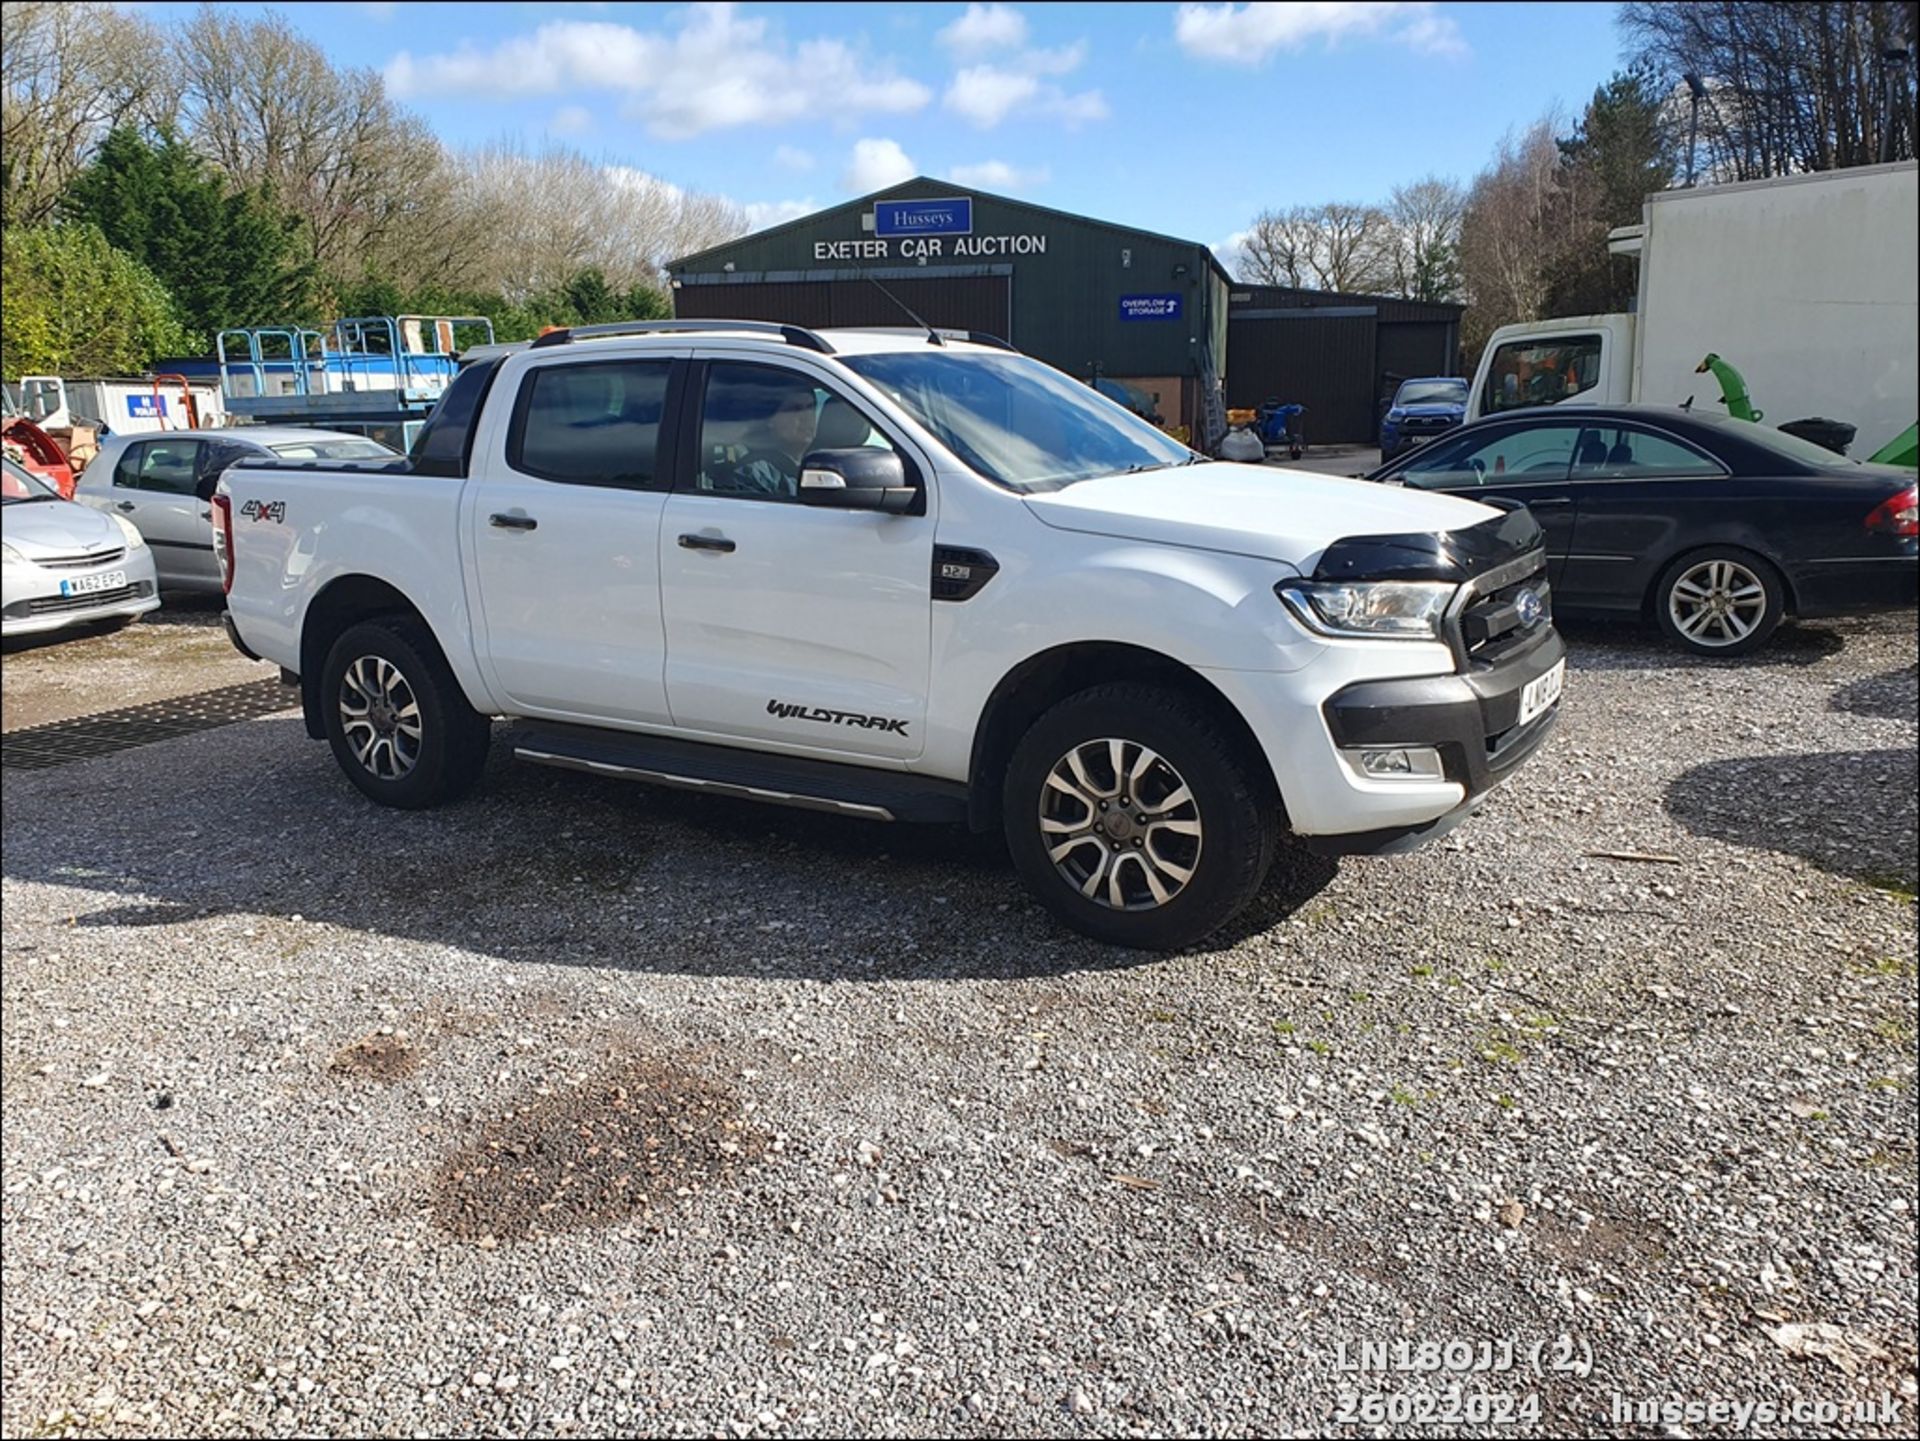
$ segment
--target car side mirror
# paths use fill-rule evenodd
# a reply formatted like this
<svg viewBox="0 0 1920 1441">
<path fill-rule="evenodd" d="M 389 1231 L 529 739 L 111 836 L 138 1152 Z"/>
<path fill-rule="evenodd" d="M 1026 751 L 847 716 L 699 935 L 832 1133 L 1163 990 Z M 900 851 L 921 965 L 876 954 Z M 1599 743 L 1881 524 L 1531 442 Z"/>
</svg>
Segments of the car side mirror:
<svg viewBox="0 0 1920 1441">
<path fill-rule="evenodd" d="M 1404 473 L 1397 473 L 1383 478 L 1382 483 L 1387 485 L 1404 487 L 1408 482 Z"/>
<path fill-rule="evenodd" d="M 802 505 L 900 514 L 915 509 L 920 490 L 908 483 L 904 462 L 894 450 L 869 447 L 809 451 L 802 461 L 796 496 Z"/>
</svg>

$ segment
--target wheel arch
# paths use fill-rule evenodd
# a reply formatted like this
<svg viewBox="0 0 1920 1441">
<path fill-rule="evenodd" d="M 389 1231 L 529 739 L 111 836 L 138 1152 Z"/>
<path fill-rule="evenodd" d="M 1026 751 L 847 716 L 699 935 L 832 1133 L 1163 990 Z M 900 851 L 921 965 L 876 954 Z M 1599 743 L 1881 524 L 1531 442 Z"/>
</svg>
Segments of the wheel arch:
<svg viewBox="0 0 1920 1441">
<path fill-rule="evenodd" d="M 1642 618 L 1650 621 L 1657 618 L 1661 601 L 1662 582 L 1675 565 L 1694 556 L 1721 550 L 1740 551 L 1760 561 L 1767 567 L 1781 587 L 1784 618 L 1798 613 L 1799 601 L 1792 577 L 1784 564 L 1764 548 L 1743 537 L 1735 536 L 1699 541 L 1677 547 L 1654 562 L 1641 605 Z"/>
<path fill-rule="evenodd" d="M 1019 739 L 1039 716 L 1063 699 L 1096 685 L 1119 681 L 1162 685 L 1197 698 L 1226 726 L 1252 773 L 1263 780 L 1277 806 L 1281 793 L 1262 746 L 1237 707 L 1199 671 L 1159 651 L 1123 642 L 1072 642 L 1039 652 L 1014 665 L 994 687 L 975 727 L 969 767 L 968 825 L 983 833 L 998 826 L 1002 775 Z"/>
<path fill-rule="evenodd" d="M 420 606 L 392 583 L 370 575 L 354 574 L 334 578 L 309 603 L 302 621 L 299 656 L 303 718 L 308 736 L 318 741 L 326 738 L 321 691 L 321 670 L 332 644 L 352 625 L 384 615 L 403 615 L 417 621 L 452 668 L 447 650 Z"/>
</svg>

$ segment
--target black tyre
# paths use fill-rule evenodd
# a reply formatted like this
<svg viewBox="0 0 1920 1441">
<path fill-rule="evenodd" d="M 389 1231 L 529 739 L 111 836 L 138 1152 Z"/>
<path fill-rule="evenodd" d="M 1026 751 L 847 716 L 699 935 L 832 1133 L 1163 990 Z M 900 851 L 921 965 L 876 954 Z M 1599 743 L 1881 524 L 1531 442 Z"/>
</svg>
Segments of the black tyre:
<svg viewBox="0 0 1920 1441">
<path fill-rule="evenodd" d="M 1756 554 L 1734 547 L 1712 547 L 1688 553 L 1669 564 L 1656 583 L 1650 603 L 1655 619 L 1669 639 L 1696 655 L 1730 657 L 1748 654 L 1766 642 L 1785 615 L 1785 588 L 1775 568 Z"/>
<path fill-rule="evenodd" d="M 1061 920 L 1082 933 L 1113 944 L 1153 950 L 1175 949 L 1200 940 L 1227 922 L 1256 895 L 1272 862 L 1280 811 L 1259 758 L 1245 756 L 1235 738 L 1202 703 L 1178 692 L 1146 685 L 1110 684 L 1087 689 L 1058 703 L 1037 720 L 1015 748 L 1003 785 L 1003 822 L 1010 853 L 1028 888 Z"/>
<path fill-rule="evenodd" d="M 407 809 L 425 809 L 455 798 L 469 790 L 483 771 L 490 739 L 491 721 L 471 708 L 432 636 L 417 619 L 389 616 L 351 626 L 333 645 L 322 667 L 321 700 L 328 739 L 339 766 L 362 792 L 380 804 Z"/>
</svg>

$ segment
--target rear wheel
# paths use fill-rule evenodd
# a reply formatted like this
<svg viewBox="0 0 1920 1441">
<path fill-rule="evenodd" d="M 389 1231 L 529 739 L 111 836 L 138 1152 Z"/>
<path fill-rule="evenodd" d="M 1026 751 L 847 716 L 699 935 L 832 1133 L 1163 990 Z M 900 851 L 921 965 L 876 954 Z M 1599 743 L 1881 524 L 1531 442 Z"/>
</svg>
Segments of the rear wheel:
<svg viewBox="0 0 1920 1441">
<path fill-rule="evenodd" d="M 1120 683 L 1089 689 L 1059 703 L 1041 717 L 1017 746 L 1004 782 L 1003 815 L 1009 850 L 1028 887 L 1055 915 L 1074 928 L 1103 942 L 1148 949 L 1170 949 L 1196 942 L 1225 923 L 1255 896 L 1271 864 L 1279 815 L 1265 776 L 1251 767 L 1233 738 L 1204 707 L 1180 692 Z"/>
<path fill-rule="evenodd" d="M 1727 657 L 1747 654 L 1762 645 L 1779 625 L 1785 610 L 1784 587 L 1773 567 L 1753 553 L 1731 547 L 1718 547 L 1685 555 L 1668 566 L 1655 586 L 1654 609 L 1659 624 L 1668 637 L 1695 654 Z"/>
<path fill-rule="evenodd" d="M 321 691 L 326 731 L 336 760 L 349 779 L 372 800 L 398 808 L 423 809 L 454 799 L 472 787 L 484 767 L 490 738 L 490 720 L 471 708 L 432 637 L 416 620 L 395 616 L 354 625 L 335 641 L 323 666 Z"/>
</svg>

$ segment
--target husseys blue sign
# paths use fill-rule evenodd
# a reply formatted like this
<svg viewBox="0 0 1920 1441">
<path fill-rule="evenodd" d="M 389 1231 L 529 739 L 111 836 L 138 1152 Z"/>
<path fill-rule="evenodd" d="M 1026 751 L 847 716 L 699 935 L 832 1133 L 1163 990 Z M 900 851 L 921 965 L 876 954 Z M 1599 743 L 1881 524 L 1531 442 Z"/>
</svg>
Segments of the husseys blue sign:
<svg viewBox="0 0 1920 1441">
<path fill-rule="evenodd" d="M 1164 294 L 1126 295 L 1119 298 L 1119 319 L 1124 322 L 1157 320 L 1171 321 L 1180 319 L 1182 311 L 1182 297 L 1177 293 Z"/>
<path fill-rule="evenodd" d="M 948 236 L 969 235 L 972 230 L 971 197 L 885 202 L 875 202 L 875 235 L 882 237 L 917 236 Z"/>
<path fill-rule="evenodd" d="M 130 418 L 158 418 L 166 416 L 167 412 L 165 397 L 156 395 L 129 395 L 127 399 L 127 407 Z"/>
</svg>

